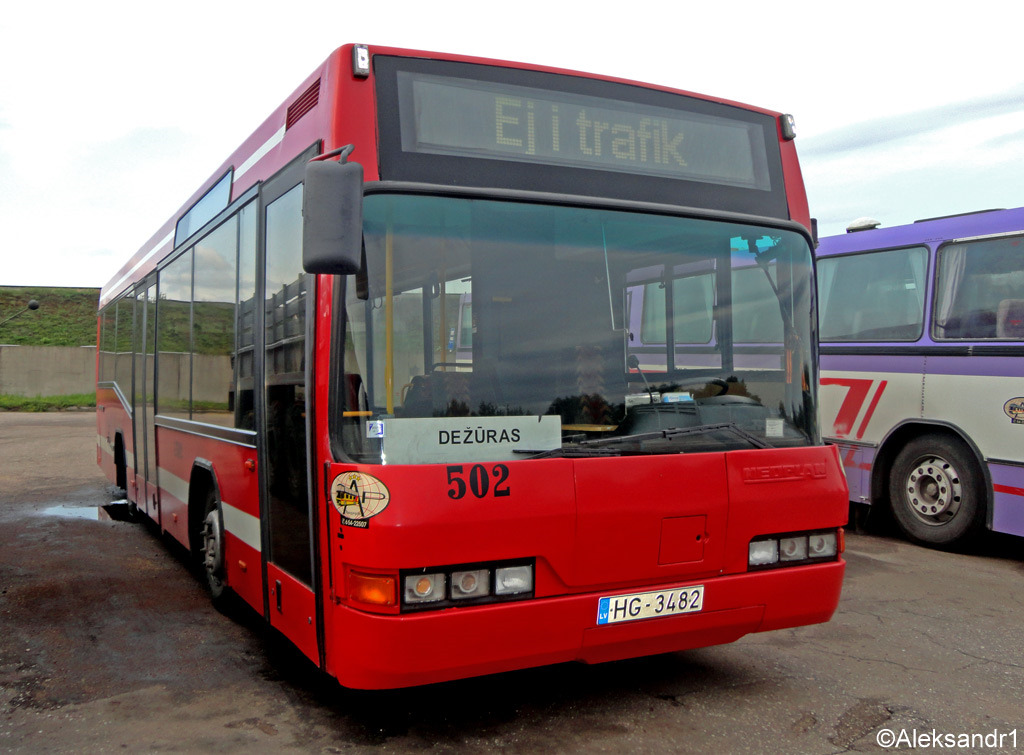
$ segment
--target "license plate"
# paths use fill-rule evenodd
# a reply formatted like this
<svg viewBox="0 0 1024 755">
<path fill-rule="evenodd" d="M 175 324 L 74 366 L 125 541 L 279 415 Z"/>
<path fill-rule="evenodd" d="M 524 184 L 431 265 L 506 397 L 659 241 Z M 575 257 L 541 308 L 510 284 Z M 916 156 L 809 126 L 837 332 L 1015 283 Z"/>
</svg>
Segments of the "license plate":
<svg viewBox="0 0 1024 755">
<path fill-rule="evenodd" d="M 602 625 L 627 621 L 639 620 L 702 611 L 704 586 L 698 585 L 669 590 L 601 597 L 599 601 L 597 624 Z"/>
</svg>

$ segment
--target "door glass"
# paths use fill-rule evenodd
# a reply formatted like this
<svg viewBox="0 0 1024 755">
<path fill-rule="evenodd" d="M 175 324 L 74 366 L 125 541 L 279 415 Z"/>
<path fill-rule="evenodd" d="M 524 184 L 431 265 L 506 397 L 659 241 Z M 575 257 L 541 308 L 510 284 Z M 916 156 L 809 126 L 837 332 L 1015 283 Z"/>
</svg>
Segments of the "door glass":
<svg viewBox="0 0 1024 755">
<path fill-rule="evenodd" d="M 268 205 L 266 212 L 265 362 L 267 443 L 266 458 L 271 539 L 271 561 L 305 583 L 312 584 L 311 562 L 306 420 L 305 351 L 307 278 L 301 267 L 302 189 L 301 184 Z"/>
<path fill-rule="evenodd" d="M 155 444 L 155 385 L 154 354 L 156 327 L 156 287 L 155 282 L 149 285 L 144 292 L 140 293 L 139 300 L 143 304 L 141 314 L 144 324 L 143 363 L 141 393 L 139 394 L 144 405 L 143 419 L 144 425 L 144 467 L 147 490 L 145 495 L 146 509 L 152 518 L 157 519 L 157 513 L 153 505 L 156 501 L 157 475 L 157 464 Z"/>
</svg>

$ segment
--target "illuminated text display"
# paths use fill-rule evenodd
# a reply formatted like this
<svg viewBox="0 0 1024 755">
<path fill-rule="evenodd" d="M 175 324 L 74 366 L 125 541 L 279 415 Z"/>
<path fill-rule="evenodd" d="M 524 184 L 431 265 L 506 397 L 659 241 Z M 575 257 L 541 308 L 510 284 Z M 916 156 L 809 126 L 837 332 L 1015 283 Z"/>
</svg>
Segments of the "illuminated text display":
<svg viewBox="0 0 1024 755">
<path fill-rule="evenodd" d="M 749 122 L 622 101 L 487 82 L 399 72 L 402 101 L 402 147 L 403 151 L 511 160 L 652 175 L 765 190 L 770 190 L 763 127 Z"/>
</svg>

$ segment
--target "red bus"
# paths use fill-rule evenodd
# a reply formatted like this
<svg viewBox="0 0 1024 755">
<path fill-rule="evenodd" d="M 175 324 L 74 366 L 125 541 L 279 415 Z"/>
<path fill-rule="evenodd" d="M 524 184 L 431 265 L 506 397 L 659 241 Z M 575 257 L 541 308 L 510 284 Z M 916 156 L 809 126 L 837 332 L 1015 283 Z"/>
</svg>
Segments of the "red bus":
<svg viewBox="0 0 1024 755">
<path fill-rule="evenodd" d="M 205 570 L 212 599 L 244 601 L 343 686 L 389 689 L 565 661 L 598 662 L 730 642 L 748 633 L 829 620 L 839 600 L 847 490 L 836 450 L 821 443 L 818 422 L 815 286 L 807 206 L 788 116 L 642 83 L 521 64 L 358 45 L 337 49 L 116 274 L 100 295 L 97 380 L 98 462 L 136 510 L 188 549 Z M 751 317 L 770 319 L 767 339 L 742 336 Z M 658 336 L 641 339 L 640 326 L 654 326 Z M 630 303 L 643 292 L 643 316 Z"/>
</svg>

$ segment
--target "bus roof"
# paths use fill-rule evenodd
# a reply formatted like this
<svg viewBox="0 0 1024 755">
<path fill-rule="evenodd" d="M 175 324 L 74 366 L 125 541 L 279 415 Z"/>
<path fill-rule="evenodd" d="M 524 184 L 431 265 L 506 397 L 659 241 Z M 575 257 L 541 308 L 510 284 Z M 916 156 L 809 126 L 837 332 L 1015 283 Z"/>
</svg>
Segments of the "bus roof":
<svg viewBox="0 0 1024 755">
<path fill-rule="evenodd" d="M 890 227 L 882 227 L 821 238 L 815 254 L 822 256 L 922 244 L 936 245 L 951 240 L 964 239 L 1015 232 L 1024 230 L 1024 208 L 987 210 L 964 214 L 922 220 L 909 224 Z"/>
<path fill-rule="evenodd" d="M 354 44 L 347 44 L 338 48 L 294 90 L 292 94 L 219 166 L 183 204 L 114 275 L 101 291 L 100 302 L 101 307 L 156 268 L 160 261 L 184 239 L 176 237 L 177 224 L 230 174 L 228 203 L 234 201 L 257 183 L 268 178 L 326 132 L 332 121 L 329 108 L 317 108 L 323 100 L 318 84 L 323 81 L 333 82 L 336 87 L 353 81 L 351 66 Z M 598 74 L 511 61 L 379 46 L 369 46 L 370 56 L 384 55 L 480 64 L 587 78 L 687 96 L 777 118 L 781 116 L 780 112 L 669 87 Z M 367 181 L 375 179 L 377 166 L 365 164 Z M 788 170 L 786 176 L 786 191 L 793 191 L 792 179 Z M 363 160 L 369 157 L 364 149 Z"/>
</svg>

